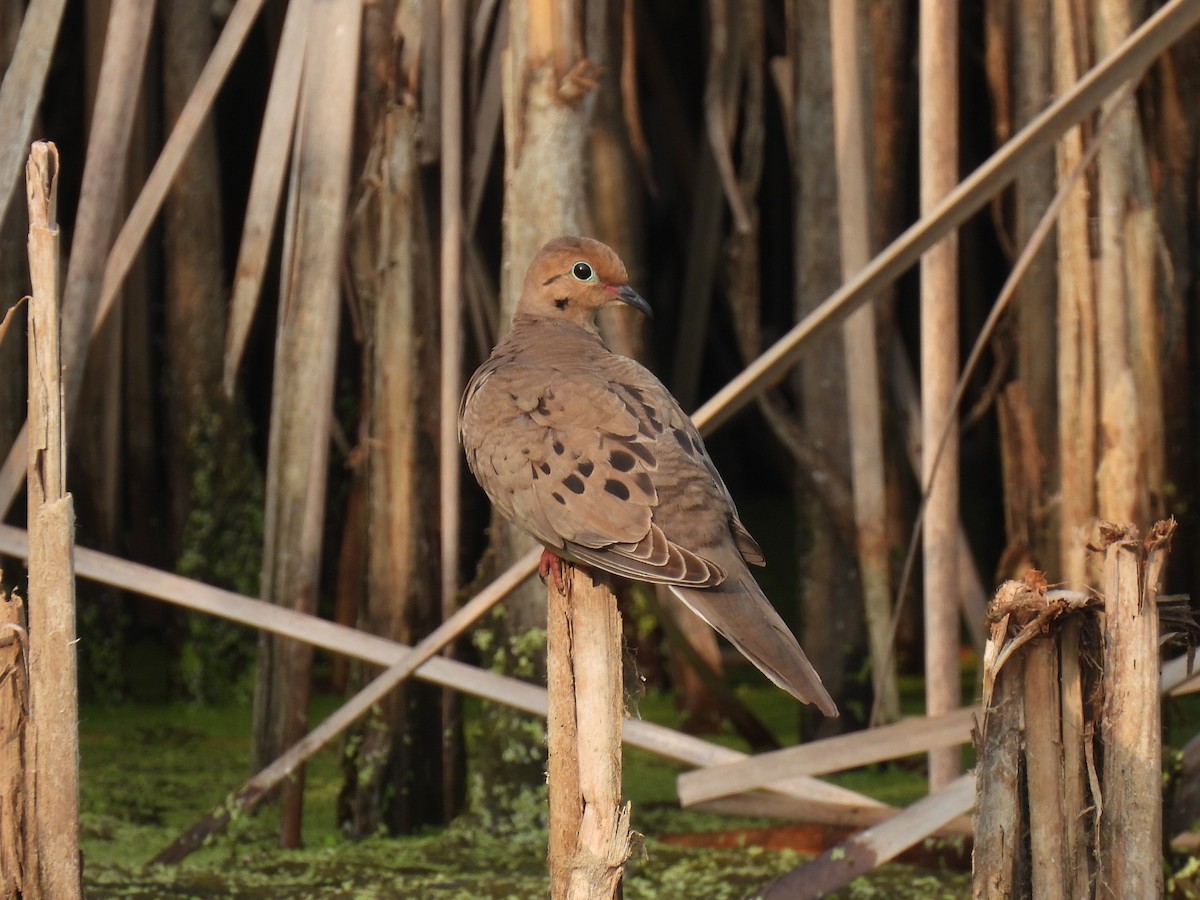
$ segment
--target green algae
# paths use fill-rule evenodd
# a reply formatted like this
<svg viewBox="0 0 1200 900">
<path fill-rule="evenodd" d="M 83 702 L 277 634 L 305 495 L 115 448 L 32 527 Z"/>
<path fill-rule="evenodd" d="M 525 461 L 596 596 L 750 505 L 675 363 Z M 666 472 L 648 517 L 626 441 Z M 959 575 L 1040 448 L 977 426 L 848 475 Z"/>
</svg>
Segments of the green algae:
<svg viewBox="0 0 1200 900">
<path fill-rule="evenodd" d="M 544 829 L 528 819 L 500 823 L 468 815 L 451 827 L 398 837 L 379 834 L 360 841 L 347 840 L 337 830 L 335 808 L 341 778 L 336 747 L 319 752 L 307 768 L 304 848 L 284 851 L 277 847 L 278 812 L 269 805 L 256 814 L 237 816 L 224 831 L 178 866 L 149 866 L 146 862 L 200 817 L 216 807 L 248 776 L 250 711 L 244 706 L 206 707 L 179 703 L 84 708 L 81 730 L 82 837 L 85 885 L 90 898 L 446 898 L 450 900 L 522 900 L 547 896 Z M 626 900 L 744 897 L 803 862 L 799 853 L 747 846 L 725 849 L 680 847 L 655 840 L 658 835 L 763 827 L 768 821 L 677 809 L 673 779 L 685 767 L 630 749 L 625 756 L 625 793 L 634 805 L 634 828 L 648 836 L 644 848 L 630 861 L 625 882 Z M 932 873 L 893 864 L 858 880 L 839 895 L 844 898 L 969 896 L 969 877 L 964 873 Z M 857 787 L 880 796 L 899 780 L 904 796 L 919 788 L 908 771 L 890 766 L 854 774 Z M 671 699 L 653 694 L 638 699 L 638 711 L 643 717 L 669 721 L 674 714 Z M 314 719 L 336 706 L 337 698 L 320 698 Z M 735 736 L 723 733 L 719 741 L 738 747 Z M 764 702 L 751 690 L 748 701 Z M 479 705 L 468 704 L 469 720 Z"/>
</svg>

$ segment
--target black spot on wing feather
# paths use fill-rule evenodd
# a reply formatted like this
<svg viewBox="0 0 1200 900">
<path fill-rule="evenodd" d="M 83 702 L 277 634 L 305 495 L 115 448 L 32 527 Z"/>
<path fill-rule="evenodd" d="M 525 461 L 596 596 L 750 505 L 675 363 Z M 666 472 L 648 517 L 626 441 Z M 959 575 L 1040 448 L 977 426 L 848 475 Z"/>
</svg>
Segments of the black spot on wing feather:
<svg viewBox="0 0 1200 900">
<path fill-rule="evenodd" d="M 583 494 L 585 489 L 584 483 L 577 475 L 572 473 L 563 479 L 562 483 L 570 490 L 576 494 Z"/>
<path fill-rule="evenodd" d="M 651 447 L 643 443 L 635 441 L 631 441 L 626 444 L 627 449 L 636 455 L 648 466 L 652 468 L 657 467 L 657 460 Z"/>
<path fill-rule="evenodd" d="M 639 420 L 639 434 L 653 439 L 664 431 L 664 425 L 655 418 L 647 411 L 647 417 Z"/>
<path fill-rule="evenodd" d="M 576 466 L 577 470 L 584 478 L 588 478 L 594 470 L 594 464 L 589 460 L 583 460 Z"/>
<path fill-rule="evenodd" d="M 612 467 L 618 471 L 623 472 L 631 471 L 635 464 L 635 460 L 632 454 L 624 449 L 613 449 L 609 455 L 609 462 Z"/>
<path fill-rule="evenodd" d="M 648 473 L 644 472 L 638 472 L 633 477 L 634 483 L 645 496 L 652 499 L 656 494 L 653 482 Z"/>
<path fill-rule="evenodd" d="M 605 491 L 623 501 L 629 500 L 630 496 L 630 492 L 628 487 L 624 482 L 614 479 L 607 479 L 604 486 Z"/>
</svg>

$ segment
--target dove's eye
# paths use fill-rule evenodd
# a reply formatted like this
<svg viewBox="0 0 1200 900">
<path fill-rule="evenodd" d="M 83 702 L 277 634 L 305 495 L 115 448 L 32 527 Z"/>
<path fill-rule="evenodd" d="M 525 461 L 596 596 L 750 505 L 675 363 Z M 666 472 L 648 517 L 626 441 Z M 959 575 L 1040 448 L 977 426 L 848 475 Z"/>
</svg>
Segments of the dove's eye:
<svg viewBox="0 0 1200 900">
<path fill-rule="evenodd" d="M 574 264 L 572 270 L 572 274 L 578 281 L 591 281 L 594 277 L 594 273 L 592 267 L 585 262 L 580 261 Z"/>
</svg>

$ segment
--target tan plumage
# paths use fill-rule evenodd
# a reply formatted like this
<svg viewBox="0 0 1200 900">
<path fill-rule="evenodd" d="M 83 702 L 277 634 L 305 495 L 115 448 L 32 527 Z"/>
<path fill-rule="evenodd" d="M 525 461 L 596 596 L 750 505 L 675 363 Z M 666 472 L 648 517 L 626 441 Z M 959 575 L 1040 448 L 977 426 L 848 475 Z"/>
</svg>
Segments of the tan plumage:
<svg viewBox="0 0 1200 900">
<path fill-rule="evenodd" d="M 562 557 L 636 580 L 665 584 L 778 685 L 832 717 L 838 710 L 797 642 L 756 583 L 746 564 L 763 565 L 762 551 L 739 520 L 734 503 L 691 421 L 658 378 L 634 360 L 609 352 L 596 330 L 596 311 L 605 306 L 623 302 L 649 313 L 649 306 L 628 286 L 626 269 L 612 249 L 590 238 L 560 237 L 544 246 L 529 268 L 509 332 L 473 376 L 464 395 L 459 429 L 471 470 L 500 513 Z"/>
</svg>

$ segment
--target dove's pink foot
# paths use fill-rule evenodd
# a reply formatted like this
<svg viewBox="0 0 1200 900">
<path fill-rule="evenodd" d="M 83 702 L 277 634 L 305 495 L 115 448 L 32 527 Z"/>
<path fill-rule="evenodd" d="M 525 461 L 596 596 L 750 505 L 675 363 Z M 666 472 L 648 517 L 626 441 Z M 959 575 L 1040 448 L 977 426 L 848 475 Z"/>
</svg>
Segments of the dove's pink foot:
<svg viewBox="0 0 1200 900">
<path fill-rule="evenodd" d="M 562 568 L 563 562 L 559 557 L 547 549 L 543 549 L 538 566 L 538 573 L 544 583 L 549 577 L 553 580 L 554 585 L 561 595 L 565 593 Z"/>
</svg>

